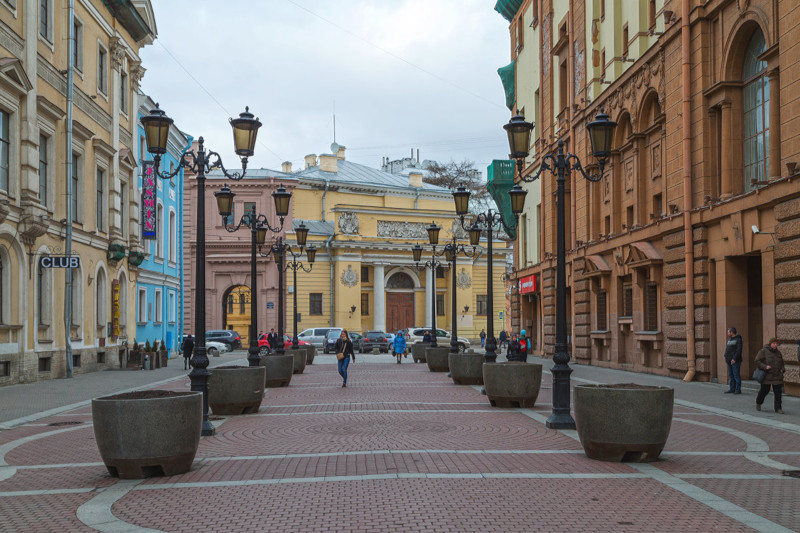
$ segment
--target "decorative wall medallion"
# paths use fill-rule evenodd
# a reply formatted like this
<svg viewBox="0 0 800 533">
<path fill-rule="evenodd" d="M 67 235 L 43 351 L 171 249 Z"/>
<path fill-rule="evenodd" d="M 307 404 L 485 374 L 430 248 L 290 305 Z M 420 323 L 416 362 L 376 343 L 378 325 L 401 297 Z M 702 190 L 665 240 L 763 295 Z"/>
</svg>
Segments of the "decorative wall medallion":
<svg viewBox="0 0 800 533">
<path fill-rule="evenodd" d="M 414 223 L 395 221 L 381 221 L 379 220 L 377 224 L 377 237 L 401 238 L 418 239 L 428 239 L 426 225 L 422 223 Z"/>
<path fill-rule="evenodd" d="M 633 161 L 634 160 L 630 159 L 625 162 L 624 171 L 624 181 L 625 191 L 628 192 L 633 190 L 634 176 L 634 168 Z"/>
<path fill-rule="evenodd" d="M 359 221 L 358 216 L 354 213 L 341 213 L 338 220 L 339 228 L 340 232 L 346 234 L 359 234 Z"/>
<path fill-rule="evenodd" d="M 655 143 L 652 147 L 651 157 L 652 157 L 651 163 L 652 169 L 652 175 L 653 179 L 661 176 L 661 143 Z"/>
<path fill-rule="evenodd" d="M 342 273 L 341 278 L 341 283 L 347 287 L 351 287 L 355 286 L 358 282 L 359 278 L 357 273 L 353 270 L 351 265 L 348 265 L 348 269 Z"/>
<path fill-rule="evenodd" d="M 462 289 L 466 289 L 471 287 L 471 278 L 467 273 L 465 268 L 462 268 L 462 272 L 458 275 L 456 283 L 458 287 Z"/>
<path fill-rule="evenodd" d="M 452 224 L 451 231 L 451 235 L 455 234 L 457 240 L 462 240 L 468 239 L 468 235 L 466 230 L 461 226 L 460 219 L 455 219 Z"/>
</svg>

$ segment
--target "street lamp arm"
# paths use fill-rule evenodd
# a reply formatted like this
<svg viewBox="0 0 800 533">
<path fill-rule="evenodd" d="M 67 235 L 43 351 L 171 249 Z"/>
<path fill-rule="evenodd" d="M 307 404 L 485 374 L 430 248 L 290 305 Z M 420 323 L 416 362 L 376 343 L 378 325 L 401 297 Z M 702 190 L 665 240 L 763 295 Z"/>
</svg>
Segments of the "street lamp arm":
<svg viewBox="0 0 800 533">
<path fill-rule="evenodd" d="M 603 176 L 604 172 L 605 160 L 600 158 L 599 163 L 599 173 L 590 175 L 587 175 L 583 168 L 579 158 L 574 154 L 567 154 L 567 160 L 572 162 L 572 170 L 577 170 L 587 180 L 591 182 L 597 182 L 601 180 Z"/>
<path fill-rule="evenodd" d="M 522 181 L 530 183 L 538 179 L 542 173 L 544 171 L 553 169 L 557 166 L 558 162 L 556 158 L 552 153 L 548 153 L 542 157 L 542 162 L 539 169 L 535 174 L 527 176 L 523 176 L 520 171 L 519 177 Z M 552 164 L 552 167 L 548 162 L 549 160 Z"/>
<path fill-rule="evenodd" d="M 313 265 L 309 265 L 307 269 L 301 261 L 292 260 L 294 261 L 288 261 L 284 268 L 284 272 L 285 271 L 291 270 L 295 272 L 301 270 L 307 273 L 311 272 L 313 268 Z"/>
<path fill-rule="evenodd" d="M 206 160 L 209 172 L 213 170 L 220 169 L 226 178 L 236 181 L 239 181 L 245 177 L 247 167 L 248 159 L 247 157 L 241 157 L 242 169 L 241 173 L 237 172 L 230 173 L 223 165 L 220 155 L 214 151 L 209 151 Z M 212 156 L 216 159 L 212 164 L 208 164 Z"/>
</svg>

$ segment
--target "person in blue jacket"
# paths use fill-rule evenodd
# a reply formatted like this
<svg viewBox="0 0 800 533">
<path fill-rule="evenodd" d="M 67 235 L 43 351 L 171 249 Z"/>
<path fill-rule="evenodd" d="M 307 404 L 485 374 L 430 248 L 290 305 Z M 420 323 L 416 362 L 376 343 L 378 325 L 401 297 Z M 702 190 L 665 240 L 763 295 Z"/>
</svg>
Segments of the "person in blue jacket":
<svg viewBox="0 0 800 533">
<path fill-rule="evenodd" d="M 393 350 L 396 356 L 397 360 L 397 364 L 400 364 L 402 358 L 405 354 L 406 348 L 406 340 L 404 335 L 402 331 L 398 331 L 394 339 Z"/>
</svg>

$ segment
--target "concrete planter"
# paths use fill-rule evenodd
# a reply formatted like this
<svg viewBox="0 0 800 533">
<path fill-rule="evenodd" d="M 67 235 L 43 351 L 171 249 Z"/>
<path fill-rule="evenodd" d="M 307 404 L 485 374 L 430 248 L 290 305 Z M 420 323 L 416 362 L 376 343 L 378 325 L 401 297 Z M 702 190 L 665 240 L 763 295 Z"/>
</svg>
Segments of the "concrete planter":
<svg viewBox="0 0 800 533">
<path fill-rule="evenodd" d="M 417 343 L 411 345 L 411 351 L 412 357 L 415 363 L 420 362 L 426 362 L 426 355 L 425 351 L 428 346 L 427 344 Z"/>
<path fill-rule="evenodd" d="M 469 351 L 457 354 L 450 353 L 448 359 L 451 376 L 455 384 L 460 385 L 484 385 L 483 372 L 483 364 L 485 359 L 483 354 Z"/>
<path fill-rule="evenodd" d="M 270 355 L 261 358 L 260 366 L 266 367 L 266 375 L 265 388 L 274 388 L 288 386 L 292 378 L 294 365 L 294 355 L 290 353 L 285 355 Z"/>
<path fill-rule="evenodd" d="M 124 479 L 139 479 L 152 476 L 171 476 L 189 471 L 198 448 L 202 424 L 203 397 L 201 392 L 179 392 L 155 390 L 148 390 L 92 399 L 92 418 L 96 442 L 102 458 L 110 475 Z"/>
<path fill-rule="evenodd" d="M 449 362 L 448 358 L 449 354 L 449 347 L 433 347 L 427 346 L 425 350 L 425 356 L 428 368 L 432 372 L 449 372 Z"/>
<path fill-rule="evenodd" d="M 316 354 L 316 348 L 313 346 L 305 346 L 304 348 L 306 351 L 306 365 L 310 365 L 312 364 Z"/>
<path fill-rule="evenodd" d="M 306 351 L 298 347 L 297 349 L 293 349 L 287 350 L 287 354 L 288 353 L 292 354 L 294 358 L 293 369 L 293 374 L 301 374 L 304 372 L 306 364 Z"/>
<path fill-rule="evenodd" d="M 655 460 L 663 450 L 670 431 L 674 404 L 674 389 L 664 387 L 619 384 L 615 385 L 577 385 L 574 389 L 574 407 L 577 432 L 587 457 L 598 460 L 641 462 Z"/>
<path fill-rule="evenodd" d="M 234 366 L 215 367 L 211 372 L 208 385 L 209 389 L 209 407 L 215 415 L 232 415 L 249 414 L 258 412 L 263 398 L 266 378 L 266 369 L 260 366 L 256 367 Z"/>
<path fill-rule="evenodd" d="M 542 365 L 515 361 L 514 362 L 484 363 L 482 368 L 485 390 L 490 403 L 494 407 L 533 407 L 538 396 L 541 384 L 542 370 Z"/>
</svg>

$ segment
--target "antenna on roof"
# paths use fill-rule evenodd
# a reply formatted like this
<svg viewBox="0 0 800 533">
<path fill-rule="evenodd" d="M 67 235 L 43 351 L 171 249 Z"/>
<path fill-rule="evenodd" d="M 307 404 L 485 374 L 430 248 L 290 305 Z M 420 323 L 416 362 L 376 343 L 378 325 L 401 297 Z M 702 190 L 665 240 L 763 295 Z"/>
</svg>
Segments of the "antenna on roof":
<svg viewBox="0 0 800 533">
<path fill-rule="evenodd" d="M 335 100 L 334 98 L 333 105 L 333 140 L 335 144 L 336 142 L 336 124 L 335 105 Z"/>
</svg>

